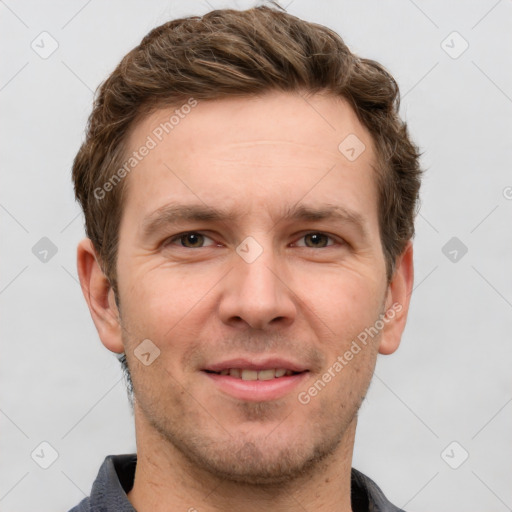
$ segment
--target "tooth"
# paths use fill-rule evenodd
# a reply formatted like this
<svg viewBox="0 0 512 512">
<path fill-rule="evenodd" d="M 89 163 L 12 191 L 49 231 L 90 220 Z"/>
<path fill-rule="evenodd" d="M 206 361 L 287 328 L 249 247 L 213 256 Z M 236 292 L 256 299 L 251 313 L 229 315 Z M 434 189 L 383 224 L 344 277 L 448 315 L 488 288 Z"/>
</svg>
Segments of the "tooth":
<svg viewBox="0 0 512 512">
<path fill-rule="evenodd" d="M 266 369 L 268 370 L 264 370 L 257 372 L 258 377 L 257 378 L 262 381 L 266 380 L 270 380 L 275 378 L 275 370 L 273 369 Z"/>
<path fill-rule="evenodd" d="M 229 375 L 233 377 L 240 378 L 240 369 L 236 368 L 233 368 L 229 370 Z"/>
<path fill-rule="evenodd" d="M 291 376 L 293 373 L 291 370 L 286 370 L 285 376 Z"/>
<path fill-rule="evenodd" d="M 249 381 L 254 381 L 258 379 L 258 372 L 254 370 L 243 369 L 241 372 L 241 376 L 242 380 Z"/>
<path fill-rule="evenodd" d="M 281 377 L 285 375 L 286 371 L 285 369 L 276 369 L 275 372 L 275 376 L 276 378 Z"/>
<path fill-rule="evenodd" d="M 221 375 L 228 375 L 229 373 L 229 369 L 225 369 L 221 371 L 220 374 Z"/>
</svg>

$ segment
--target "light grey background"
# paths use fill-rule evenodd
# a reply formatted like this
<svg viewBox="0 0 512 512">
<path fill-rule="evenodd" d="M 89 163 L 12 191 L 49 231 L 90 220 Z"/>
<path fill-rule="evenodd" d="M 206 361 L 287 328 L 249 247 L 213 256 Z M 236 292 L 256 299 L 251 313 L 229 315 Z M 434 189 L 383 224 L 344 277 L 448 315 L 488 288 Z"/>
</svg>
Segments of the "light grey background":
<svg viewBox="0 0 512 512">
<path fill-rule="evenodd" d="M 374 479 L 394 503 L 411 511 L 512 511 L 511 444 L 512 396 L 511 375 L 512 251 L 512 134 L 511 1 L 327 1 L 287 0 L 282 3 L 291 14 L 335 28 L 355 52 L 382 62 L 396 77 L 402 90 L 402 113 L 422 151 L 425 174 L 415 247 L 416 281 L 408 325 L 400 348 L 393 356 L 380 356 L 368 397 L 361 410 L 353 464 Z M 86 495 L 106 454 L 135 452 L 133 421 L 117 360 L 101 345 L 77 282 L 75 258 L 77 242 L 84 236 L 82 215 L 74 199 L 70 177 L 71 162 L 81 143 L 95 88 L 114 68 L 118 61 L 152 28 L 174 17 L 205 13 L 213 7 L 249 7 L 250 2 L 184 1 L 26 1 L 0 0 L 1 67 L 0 88 L 1 119 L 0 146 L 2 160 L 0 197 L 1 241 L 0 301 L 2 309 L 0 371 L 0 510 L 22 512 L 68 510 Z M 31 250 L 42 237 L 50 238 L 58 252 L 44 264 Z M 52 455 L 44 440 L 60 454 L 47 470 L 37 465 Z M 50 50 L 53 37 L 59 48 L 45 60 L 37 52 Z M 454 236 L 460 247 L 441 249 Z M 469 457 L 457 470 L 450 467 L 459 465 L 467 451 Z M 469 250 L 461 258 L 460 242 Z"/>
</svg>

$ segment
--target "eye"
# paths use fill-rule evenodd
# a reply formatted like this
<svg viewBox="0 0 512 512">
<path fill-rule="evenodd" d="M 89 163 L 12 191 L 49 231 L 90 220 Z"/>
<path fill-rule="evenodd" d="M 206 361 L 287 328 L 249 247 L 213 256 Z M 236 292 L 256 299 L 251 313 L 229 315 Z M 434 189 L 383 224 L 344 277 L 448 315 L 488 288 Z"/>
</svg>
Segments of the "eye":
<svg viewBox="0 0 512 512">
<path fill-rule="evenodd" d="M 301 239 L 305 240 L 305 246 L 298 243 L 294 245 L 303 247 L 314 248 L 322 248 L 335 244 L 329 243 L 329 240 L 333 241 L 332 237 L 324 233 L 318 232 L 314 232 L 303 235 Z"/>
<path fill-rule="evenodd" d="M 163 243 L 166 245 L 178 245 L 183 248 L 190 248 L 190 249 L 207 247 L 215 245 L 215 243 L 212 239 L 201 233 L 197 232 L 187 232 L 176 235 Z M 323 248 L 335 245 L 333 237 L 321 232 L 311 232 L 302 236 L 299 240 L 304 240 L 305 243 L 300 243 L 300 241 L 294 244 L 295 246 L 311 248 Z M 211 241 L 208 245 L 207 241 Z"/>
<path fill-rule="evenodd" d="M 175 236 L 168 240 L 164 245 L 175 245 L 175 241 L 181 243 L 181 247 L 188 248 L 200 248 L 204 247 L 205 240 L 209 240 L 214 244 L 212 239 L 200 233 L 196 232 L 187 232 Z"/>
</svg>

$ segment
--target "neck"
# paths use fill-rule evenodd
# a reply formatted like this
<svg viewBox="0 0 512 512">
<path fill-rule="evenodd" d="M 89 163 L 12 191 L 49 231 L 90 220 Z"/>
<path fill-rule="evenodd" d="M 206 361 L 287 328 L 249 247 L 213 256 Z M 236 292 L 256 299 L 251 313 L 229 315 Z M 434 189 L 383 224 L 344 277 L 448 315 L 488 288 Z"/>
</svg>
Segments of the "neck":
<svg viewBox="0 0 512 512">
<path fill-rule="evenodd" d="M 285 483 L 273 484 L 247 484 L 220 478 L 195 464 L 183 455 L 181 451 L 158 433 L 145 421 L 141 415 L 136 413 L 137 462 L 134 485 L 127 497 L 138 512 L 162 512 L 172 510 L 182 510 L 192 512 L 217 512 L 242 508 L 248 512 L 277 512 L 301 510 L 314 510 L 320 512 L 351 512 L 351 466 L 357 416 L 346 430 L 335 452 L 328 456 L 311 468 L 309 473 Z"/>
</svg>

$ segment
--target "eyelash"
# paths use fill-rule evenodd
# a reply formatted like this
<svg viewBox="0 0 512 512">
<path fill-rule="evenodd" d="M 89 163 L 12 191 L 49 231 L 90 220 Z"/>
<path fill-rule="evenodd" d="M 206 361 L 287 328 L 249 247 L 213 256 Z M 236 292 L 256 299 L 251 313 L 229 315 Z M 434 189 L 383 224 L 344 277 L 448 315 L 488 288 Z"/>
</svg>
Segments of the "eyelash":
<svg viewBox="0 0 512 512">
<path fill-rule="evenodd" d="M 210 237 L 199 231 L 189 231 L 187 232 L 183 232 L 165 240 L 163 243 L 164 246 L 173 245 L 173 242 L 178 241 L 183 237 L 187 235 L 194 234 L 201 235 L 213 241 Z M 329 244 L 324 247 L 318 247 L 321 249 L 325 249 L 329 247 L 332 247 L 337 244 L 342 245 L 346 242 L 342 241 L 339 241 L 333 236 L 323 232 L 319 231 L 311 231 L 302 235 L 300 238 L 301 239 L 309 235 L 320 235 L 325 236 L 329 239 L 335 243 Z M 199 249 L 206 248 L 211 246 L 192 248 L 181 246 L 179 248 L 186 249 Z M 309 249 L 316 249 L 315 247 L 299 246 Z"/>
</svg>

